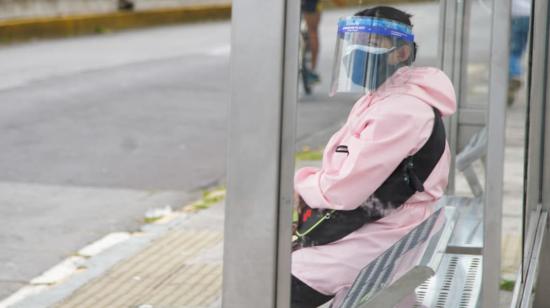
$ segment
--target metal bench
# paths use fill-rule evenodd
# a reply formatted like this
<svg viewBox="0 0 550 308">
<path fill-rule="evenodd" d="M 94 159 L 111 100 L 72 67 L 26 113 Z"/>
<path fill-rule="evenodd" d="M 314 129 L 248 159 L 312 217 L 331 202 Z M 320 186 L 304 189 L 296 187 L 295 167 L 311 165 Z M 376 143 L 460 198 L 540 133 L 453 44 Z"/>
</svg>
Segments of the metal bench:
<svg viewBox="0 0 550 308">
<path fill-rule="evenodd" d="M 456 224 L 436 274 L 421 285 L 416 290 L 416 296 L 417 304 L 412 307 L 452 307 L 469 308 L 478 306 L 478 301 L 480 297 L 481 283 L 483 238 L 482 215 L 482 199 L 465 197 L 445 196 L 445 204 L 455 209 L 457 214 Z"/>
<path fill-rule="evenodd" d="M 403 298 L 414 293 L 415 289 L 427 279 L 435 274 L 441 261 L 456 221 L 456 212 L 454 208 L 440 206 L 432 215 L 393 245 L 381 255 L 362 269 L 355 281 L 344 298 L 341 304 L 334 303 L 340 308 L 375 307 L 392 307 L 401 302 Z"/>
</svg>

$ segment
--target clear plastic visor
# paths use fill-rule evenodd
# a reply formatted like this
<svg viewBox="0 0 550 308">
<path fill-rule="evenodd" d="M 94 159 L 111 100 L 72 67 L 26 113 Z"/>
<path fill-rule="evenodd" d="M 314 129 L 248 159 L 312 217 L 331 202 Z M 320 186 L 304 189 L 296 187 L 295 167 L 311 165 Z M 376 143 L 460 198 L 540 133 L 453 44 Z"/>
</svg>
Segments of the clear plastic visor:
<svg viewBox="0 0 550 308">
<path fill-rule="evenodd" d="M 403 24 L 379 18 L 355 17 L 342 18 L 339 22 L 331 88 L 331 95 L 341 92 L 348 93 L 367 93 L 372 92 L 392 82 L 391 76 L 401 67 L 411 65 L 414 55 L 414 38 L 409 27 Z"/>
</svg>

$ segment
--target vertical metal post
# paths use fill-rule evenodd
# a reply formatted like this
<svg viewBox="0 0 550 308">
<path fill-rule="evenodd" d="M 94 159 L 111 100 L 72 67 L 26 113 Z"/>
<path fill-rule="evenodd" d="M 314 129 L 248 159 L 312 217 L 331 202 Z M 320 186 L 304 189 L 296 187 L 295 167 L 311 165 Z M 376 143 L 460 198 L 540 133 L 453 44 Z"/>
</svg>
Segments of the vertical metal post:
<svg viewBox="0 0 550 308">
<path fill-rule="evenodd" d="M 539 99 L 542 99 L 543 108 L 542 112 L 544 116 L 543 120 L 544 126 L 541 132 L 541 139 L 543 140 L 544 148 L 542 155 L 543 178 L 541 187 L 542 193 L 542 210 L 550 210 L 550 166 L 546 165 L 550 162 L 550 134 L 547 134 L 550 124 L 546 119 L 550 119 L 550 107 L 549 109 L 550 89 L 548 88 L 550 85 L 550 57 L 548 53 L 550 50 L 550 15 L 550 6 L 548 1 L 542 1 L 538 0 L 536 8 L 541 10 L 541 12 L 536 12 L 538 18 L 540 18 L 541 32 L 537 33 L 537 39 L 546 46 L 539 46 L 545 51 L 544 58 L 540 60 L 541 67 L 538 67 L 540 79 L 536 80 L 539 91 Z"/>
<path fill-rule="evenodd" d="M 547 17 L 549 6 L 547 1 L 537 1 L 533 3 L 533 24 L 531 44 L 531 65 L 529 69 L 530 74 L 528 116 L 527 154 L 526 179 L 526 196 L 525 213 L 527 214 L 535 210 L 542 201 L 542 196 L 541 191 L 543 162 L 542 159 L 544 139 L 544 112 L 546 91 L 545 86 L 546 65 L 548 50 L 548 41 L 547 37 L 548 33 L 548 17 Z M 527 227 L 525 224 L 524 228 L 526 231 Z"/>
<path fill-rule="evenodd" d="M 440 21 L 441 25 L 439 35 L 439 60 L 441 69 L 447 74 L 452 81 L 456 90 L 458 109 L 459 111 L 464 101 L 466 92 L 468 43 L 469 39 L 469 27 L 471 11 L 471 4 L 470 0 L 441 0 L 440 5 Z M 455 189 L 455 158 L 459 143 L 459 113 L 458 111 L 455 115 L 445 120 L 446 128 L 452 157 L 447 194 L 453 194 Z"/>
<path fill-rule="evenodd" d="M 459 88 L 457 92 L 457 99 L 461 108 L 464 108 L 467 103 L 466 99 L 468 90 L 468 86 L 467 82 L 468 78 L 468 66 L 469 40 L 472 0 L 460 0 L 459 9 L 459 14 L 457 24 L 460 28 L 460 34 L 457 38 L 456 43 L 460 51 L 459 58 L 455 61 L 458 68 L 456 78 L 459 83 Z M 457 150 L 459 147 L 459 137 L 460 133 L 457 133 L 457 138 L 454 144 Z M 461 114 L 459 113 L 457 122 L 460 121 Z"/>
<path fill-rule="evenodd" d="M 531 51 L 530 60 L 531 58 L 530 74 L 528 116 L 527 129 L 528 129 L 526 154 L 527 162 L 526 160 L 525 202 L 524 217 L 529 217 L 529 214 L 536 209 L 538 205 L 542 203 L 542 172 L 544 164 L 543 157 L 544 151 L 543 147 L 544 143 L 545 121 L 545 99 L 546 95 L 545 82 L 548 48 L 548 18 L 547 14 L 549 7 L 547 1 L 535 1 L 533 5 Z M 528 230 L 528 220 L 524 219 L 524 241 L 525 239 L 525 230 Z M 522 278 L 528 273 L 524 272 Z M 527 271 L 526 266 L 522 270 Z M 524 252 L 524 256 L 528 255 Z"/>
<path fill-rule="evenodd" d="M 529 153 L 529 157 L 538 155 L 529 167 L 528 171 L 532 172 L 533 179 L 528 178 L 529 184 L 527 188 L 529 193 L 534 193 L 534 195 L 527 195 L 527 209 L 531 209 L 535 201 L 542 197 L 542 211 L 550 211 L 550 165 L 550 134 L 547 133 L 550 128 L 550 124 L 547 119 L 550 119 L 549 97 L 550 75 L 550 57 L 548 53 L 550 49 L 550 6 L 547 1 L 534 1 L 534 8 L 532 18 L 534 18 L 532 68 L 530 96 L 532 108 L 536 108 L 539 113 L 535 121 L 538 126 L 532 132 L 530 126 L 530 148 L 532 137 L 538 145 L 533 145 L 533 153 Z M 550 300 L 550 276 L 550 257 L 540 257 L 538 280 L 535 292 L 535 299 L 533 307 L 547 307 Z M 547 240 L 542 247 L 541 256 L 548 256 L 550 252 L 550 245 Z M 544 236 L 548 239 L 548 233 Z"/>
<path fill-rule="evenodd" d="M 229 115 L 227 182 L 228 192 L 225 215 L 223 292 L 222 299 L 224 307 L 288 307 L 290 283 L 290 247 L 293 158 L 295 126 L 295 112 L 297 96 L 299 2 L 286 0 L 264 1 L 234 0 L 232 4 L 232 46 L 231 65 L 232 85 Z"/>
<path fill-rule="evenodd" d="M 277 308 L 289 308 L 290 291 L 292 218 L 293 195 L 294 189 L 293 181 L 294 173 L 296 130 L 296 112 L 298 92 L 299 39 L 300 27 L 300 1 L 286 1 L 284 62 L 283 97 L 283 104 L 281 124 L 281 147 L 279 209 L 279 229 L 277 266 L 278 270 L 277 281 Z"/>
<path fill-rule="evenodd" d="M 489 103 L 487 117 L 488 141 L 486 173 L 491 176 L 486 176 L 486 197 L 484 209 L 484 232 L 482 302 L 480 307 L 497 307 L 499 302 L 499 292 L 501 257 L 502 196 L 503 190 L 503 171 L 504 163 L 506 104 L 508 80 L 509 36 L 511 0 L 494 0 L 492 7 L 491 46 Z"/>
<path fill-rule="evenodd" d="M 457 10 L 456 0 L 440 0 L 440 24 L 439 41 L 438 50 L 440 67 L 453 82 L 456 88 L 456 83 L 453 79 L 455 67 L 455 53 L 456 49 L 454 44 L 457 30 L 456 28 Z M 444 120 L 452 157 L 449 175 L 449 180 L 447 190 L 447 194 L 453 194 L 455 189 L 455 163 L 457 132 L 457 125 L 458 121 L 456 113 L 455 115 Z"/>
</svg>

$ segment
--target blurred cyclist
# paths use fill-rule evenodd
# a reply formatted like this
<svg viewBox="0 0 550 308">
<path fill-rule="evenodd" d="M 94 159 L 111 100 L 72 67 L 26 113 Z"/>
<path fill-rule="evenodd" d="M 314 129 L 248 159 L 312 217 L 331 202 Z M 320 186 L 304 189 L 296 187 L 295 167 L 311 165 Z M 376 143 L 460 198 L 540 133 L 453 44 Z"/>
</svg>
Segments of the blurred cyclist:
<svg viewBox="0 0 550 308">
<path fill-rule="evenodd" d="M 310 76 L 308 76 L 312 82 L 316 82 L 320 81 L 318 73 L 316 71 L 317 61 L 319 50 L 319 42 L 318 29 L 320 21 L 321 13 L 321 4 L 320 0 L 301 0 L 301 5 L 303 17 L 306 23 L 310 42 L 311 53 L 312 55 L 311 59 Z M 344 6 L 347 0 L 332 0 L 332 2 L 339 6 Z"/>
</svg>

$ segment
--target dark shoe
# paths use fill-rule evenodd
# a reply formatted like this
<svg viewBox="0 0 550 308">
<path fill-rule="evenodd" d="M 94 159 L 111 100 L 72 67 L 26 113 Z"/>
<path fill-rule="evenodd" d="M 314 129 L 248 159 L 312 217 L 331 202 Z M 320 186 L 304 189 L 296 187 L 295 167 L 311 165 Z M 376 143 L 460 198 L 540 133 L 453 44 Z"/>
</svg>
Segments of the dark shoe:
<svg viewBox="0 0 550 308">
<path fill-rule="evenodd" d="M 320 78 L 318 74 L 314 72 L 310 71 L 308 71 L 308 79 L 309 83 L 313 84 L 318 83 L 320 82 Z"/>
<path fill-rule="evenodd" d="M 134 6 L 135 6 L 132 0 L 119 0 L 118 3 L 118 9 L 121 11 L 130 11 L 134 10 Z"/>
</svg>

